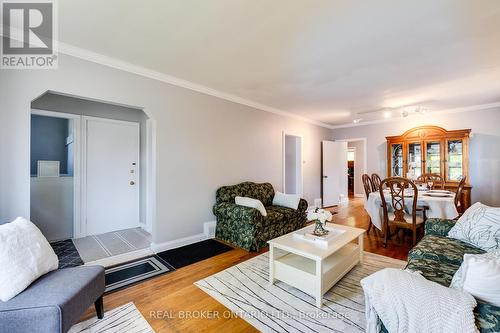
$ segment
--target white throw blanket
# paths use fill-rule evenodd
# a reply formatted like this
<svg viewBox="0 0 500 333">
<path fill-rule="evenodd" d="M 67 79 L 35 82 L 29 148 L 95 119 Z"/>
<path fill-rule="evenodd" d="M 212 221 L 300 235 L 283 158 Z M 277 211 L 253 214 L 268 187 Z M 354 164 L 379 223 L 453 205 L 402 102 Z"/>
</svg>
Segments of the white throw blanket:
<svg viewBox="0 0 500 333">
<path fill-rule="evenodd" d="M 416 333 L 425 332 L 429 333 L 478 332 L 475 322 L 473 311 L 476 305 L 474 297 L 467 293 L 462 291 L 445 287 L 426 279 L 417 273 L 390 268 L 386 268 L 365 278 L 361 282 L 365 296 L 367 326 L 366 333 L 379 333 L 381 324 L 380 319 L 390 333 Z"/>
</svg>

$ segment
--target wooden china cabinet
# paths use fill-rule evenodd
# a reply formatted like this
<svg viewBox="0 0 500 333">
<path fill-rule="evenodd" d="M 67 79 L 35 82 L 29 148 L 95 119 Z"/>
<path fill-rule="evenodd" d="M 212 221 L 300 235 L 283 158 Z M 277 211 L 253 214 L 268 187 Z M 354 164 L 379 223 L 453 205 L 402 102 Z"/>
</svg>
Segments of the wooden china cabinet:
<svg viewBox="0 0 500 333">
<path fill-rule="evenodd" d="M 388 177 L 395 176 L 412 178 L 413 179 L 424 173 L 433 173 L 441 175 L 445 181 L 445 188 L 451 191 L 455 191 L 462 176 L 467 176 L 467 183 L 464 189 L 462 201 L 463 207 L 468 208 L 471 203 L 471 191 L 472 187 L 469 184 L 469 167 L 468 154 L 470 129 L 447 131 L 439 126 L 422 126 L 411 129 L 399 136 L 392 136 L 386 137 L 387 141 L 387 153 Z"/>
</svg>

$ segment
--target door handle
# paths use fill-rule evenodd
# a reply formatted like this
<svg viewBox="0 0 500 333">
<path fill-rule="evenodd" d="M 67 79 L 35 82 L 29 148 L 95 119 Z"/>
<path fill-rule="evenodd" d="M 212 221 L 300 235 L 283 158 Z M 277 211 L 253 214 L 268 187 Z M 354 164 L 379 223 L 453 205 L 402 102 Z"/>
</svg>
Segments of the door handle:
<svg viewBox="0 0 500 333">
<path fill-rule="evenodd" d="M 134 181 L 130 181 L 130 185 L 133 185 L 131 186 L 135 185 L 135 182 Z"/>
<path fill-rule="evenodd" d="M 327 176 L 323 176 L 324 179 L 325 177 L 325 179 L 329 177 Z"/>
</svg>

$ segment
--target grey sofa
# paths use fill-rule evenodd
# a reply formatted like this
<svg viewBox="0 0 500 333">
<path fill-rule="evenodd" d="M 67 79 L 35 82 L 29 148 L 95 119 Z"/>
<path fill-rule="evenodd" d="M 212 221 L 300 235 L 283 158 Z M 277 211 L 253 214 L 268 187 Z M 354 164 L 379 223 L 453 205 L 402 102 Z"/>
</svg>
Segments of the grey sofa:
<svg viewBox="0 0 500 333">
<path fill-rule="evenodd" d="M 72 268 L 61 269 L 50 272 L 34 282 L 25 290 L 7 302 L 0 301 L 0 333 L 65 333 L 74 325 L 85 311 L 94 303 L 98 318 L 103 318 L 103 307 L 102 298 L 105 288 L 104 268 L 100 266 L 81 266 Z"/>
</svg>

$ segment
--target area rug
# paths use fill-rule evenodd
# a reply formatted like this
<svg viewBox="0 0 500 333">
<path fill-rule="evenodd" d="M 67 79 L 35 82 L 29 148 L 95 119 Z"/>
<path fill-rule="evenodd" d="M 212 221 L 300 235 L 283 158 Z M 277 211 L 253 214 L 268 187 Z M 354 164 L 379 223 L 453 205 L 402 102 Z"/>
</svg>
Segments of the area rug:
<svg viewBox="0 0 500 333">
<path fill-rule="evenodd" d="M 80 238 L 74 239 L 73 241 L 82 259 L 85 263 L 92 262 L 106 258 L 115 256 L 143 249 L 149 248 L 151 243 L 151 235 L 140 228 L 131 228 L 133 229 L 128 229 Z"/>
<path fill-rule="evenodd" d="M 51 243 L 50 244 L 58 257 L 59 261 L 59 269 L 79 266 L 84 264 L 78 252 L 71 239 L 67 239 L 69 240 L 64 240 Z"/>
<path fill-rule="evenodd" d="M 105 311 L 104 318 L 100 320 L 95 317 L 91 319 L 78 323 L 71 328 L 68 333 L 95 333 L 99 332 L 114 333 L 119 333 L 123 332 L 132 333 L 154 333 L 154 331 L 133 303 L 131 302 L 109 311 Z"/>
<path fill-rule="evenodd" d="M 269 271 L 268 252 L 227 269 L 195 283 L 197 286 L 262 332 L 298 332 L 302 333 L 315 332 L 365 332 L 365 313 L 364 296 L 359 281 L 363 278 L 386 267 L 401 268 L 407 263 L 403 261 L 365 252 L 364 263 L 356 266 L 330 290 L 324 296 L 322 309 L 317 308 L 313 297 L 283 283 L 278 281 L 272 287 L 268 281 Z"/>
<path fill-rule="evenodd" d="M 105 285 L 106 287 L 105 292 L 109 292 L 124 288 L 143 281 L 175 270 L 174 268 L 157 256 L 150 256 L 145 258 L 139 259 L 126 263 L 121 264 L 111 267 L 105 269 Z"/>
<path fill-rule="evenodd" d="M 188 245 L 178 248 L 158 253 L 157 255 L 176 269 L 201 261 L 223 253 L 234 249 L 233 248 L 217 241 L 212 239 L 208 239 L 203 241 Z"/>
</svg>

